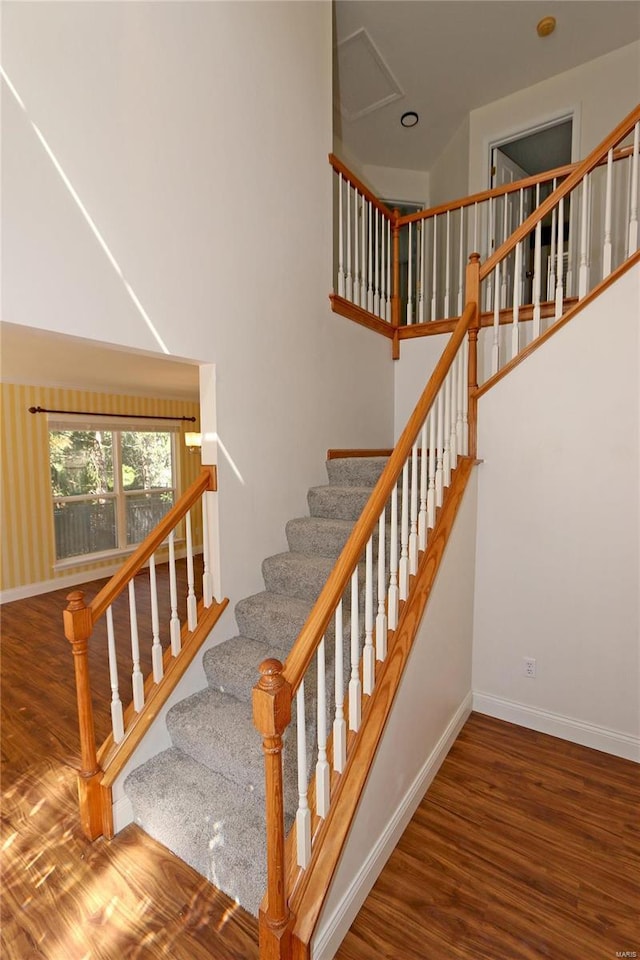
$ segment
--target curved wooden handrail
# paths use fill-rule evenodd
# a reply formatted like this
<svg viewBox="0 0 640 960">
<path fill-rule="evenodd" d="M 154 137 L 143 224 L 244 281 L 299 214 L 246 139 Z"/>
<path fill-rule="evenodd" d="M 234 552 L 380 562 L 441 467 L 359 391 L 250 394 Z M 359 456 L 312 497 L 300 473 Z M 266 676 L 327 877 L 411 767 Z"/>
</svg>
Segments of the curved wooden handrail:
<svg viewBox="0 0 640 960">
<path fill-rule="evenodd" d="M 292 695 L 298 688 L 339 601 L 346 589 L 352 573 L 360 558 L 396 483 L 421 428 L 473 319 L 476 315 L 477 304 L 472 302 L 467 305 L 454 330 L 399 440 L 350 535 L 310 614 L 284 664 L 283 677 L 290 684 Z"/>
<path fill-rule="evenodd" d="M 337 173 L 341 173 L 344 178 L 353 186 L 387 218 L 393 222 L 395 218 L 394 213 L 375 196 L 370 189 L 363 184 L 332 152 L 328 157 L 330 164 Z"/>
<path fill-rule="evenodd" d="M 92 620 L 94 624 L 114 601 L 181 520 L 205 491 L 215 491 L 217 487 L 216 466 L 204 466 L 199 476 L 166 515 L 154 530 L 139 546 L 122 567 L 101 590 L 92 601 L 90 605 Z"/>
<path fill-rule="evenodd" d="M 640 119 L 640 105 L 637 105 L 618 125 L 567 177 L 540 205 L 483 264 L 480 269 L 480 278 L 481 282 L 489 276 L 498 264 L 515 249 L 518 243 L 522 241 L 543 218 L 556 207 L 560 200 L 572 191 L 589 172 L 600 164 L 601 160 L 629 133 Z"/>
<path fill-rule="evenodd" d="M 524 189 L 568 176 L 579 166 L 582 161 L 577 162 L 559 167 L 515 181 L 512 183 L 493 188 L 411 214 L 408 214 L 398 218 L 397 223 L 401 226 L 465 207 Z M 615 151 L 614 156 L 614 162 L 625 158 L 632 154 L 632 147 L 625 147 Z M 599 162 L 606 163 L 606 158 Z"/>
</svg>

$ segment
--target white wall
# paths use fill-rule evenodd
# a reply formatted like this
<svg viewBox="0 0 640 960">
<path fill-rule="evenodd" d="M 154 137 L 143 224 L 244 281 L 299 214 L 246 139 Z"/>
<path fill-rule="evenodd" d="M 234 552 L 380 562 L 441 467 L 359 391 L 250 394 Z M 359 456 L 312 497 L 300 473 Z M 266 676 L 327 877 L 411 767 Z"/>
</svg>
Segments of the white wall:
<svg viewBox="0 0 640 960">
<path fill-rule="evenodd" d="M 427 206 L 429 205 L 429 176 L 428 172 L 364 164 L 362 170 L 365 181 L 378 197 L 389 200 L 417 203 Z"/>
<path fill-rule="evenodd" d="M 284 547 L 284 524 L 289 517 L 306 512 L 306 487 L 324 480 L 324 452 L 328 446 L 387 446 L 392 438 L 393 375 L 388 342 L 331 314 L 326 301 L 331 285 L 331 173 L 326 157 L 331 149 L 331 9 L 328 3 L 5 3 L 1 62 L 24 107 L 3 84 L 3 318 L 8 321 L 149 350 L 162 351 L 217 365 L 217 428 L 230 458 L 221 457 L 219 476 L 222 589 L 233 601 L 261 588 L 261 559 Z M 98 242 L 31 125 L 36 124 L 104 239 Z"/>
<path fill-rule="evenodd" d="M 313 940 L 313 960 L 330 960 L 443 760 L 470 711 L 471 695 L 471 651 L 476 510 L 476 481 L 472 475 L 463 500 L 402 680 L 375 758 Z"/>
<path fill-rule="evenodd" d="M 583 159 L 640 100 L 640 41 L 631 44 L 473 111 L 470 115 L 469 148 L 469 194 L 488 189 L 489 143 L 497 138 L 529 128 L 550 118 L 565 114 L 573 109 L 577 109 L 579 126 L 578 155 L 575 159 Z"/>
<path fill-rule="evenodd" d="M 450 334 L 440 334 L 400 342 L 400 359 L 394 363 L 394 438 L 396 442 L 405 427 L 449 339 Z"/>
<path fill-rule="evenodd" d="M 478 430 L 479 482 L 473 672 L 474 706 L 489 713 L 621 755 L 639 757 L 640 678 L 639 569 L 639 383 L 638 318 L 640 314 L 640 267 L 634 268 L 479 401 Z M 524 677 L 523 657 L 536 658 L 536 679 Z"/>
<path fill-rule="evenodd" d="M 469 192 L 468 188 L 469 176 L 469 148 L 470 120 L 468 115 L 443 150 L 438 159 L 429 172 L 431 194 L 430 205 L 434 206 L 467 196 Z"/>
</svg>

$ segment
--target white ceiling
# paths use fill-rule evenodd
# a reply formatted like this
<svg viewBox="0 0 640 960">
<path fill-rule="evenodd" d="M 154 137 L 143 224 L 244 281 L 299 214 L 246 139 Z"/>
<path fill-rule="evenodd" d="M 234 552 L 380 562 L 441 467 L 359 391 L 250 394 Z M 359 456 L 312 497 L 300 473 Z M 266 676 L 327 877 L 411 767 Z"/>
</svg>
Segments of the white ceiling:
<svg viewBox="0 0 640 960">
<path fill-rule="evenodd" d="M 0 323 L 0 378 L 3 382 L 43 386 L 56 386 L 98 392 L 118 393 L 197 401 L 199 397 L 199 366 L 195 364 L 104 345 L 91 341 L 9 323 Z"/>
<path fill-rule="evenodd" d="M 335 18 L 334 97 L 343 108 L 334 110 L 335 133 L 361 163 L 427 171 L 470 111 L 640 38 L 640 3 L 635 0 L 429 0 L 335 0 Z M 556 32 L 541 40 L 535 30 L 539 19 L 549 15 L 557 17 Z M 364 27 L 380 57 L 366 55 L 365 45 L 348 39 Z M 415 128 L 405 129 L 399 124 L 402 113 L 415 109 L 421 120 Z M 384 104 L 367 112 L 363 111 L 378 101 Z M 394 97 L 398 86 L 403 94 Z"/>
</svg>

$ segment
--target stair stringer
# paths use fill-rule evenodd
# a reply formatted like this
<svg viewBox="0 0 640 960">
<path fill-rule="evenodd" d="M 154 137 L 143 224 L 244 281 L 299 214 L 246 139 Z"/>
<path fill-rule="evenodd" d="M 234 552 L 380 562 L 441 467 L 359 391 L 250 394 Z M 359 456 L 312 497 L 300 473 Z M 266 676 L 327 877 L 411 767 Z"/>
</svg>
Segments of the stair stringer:
<svg viewBox="0 0 640 960">
<path fill-rule="evenodd" d="M 294 957 L 330 960 L 471 710 L 471 657 L 476 507 L 476 486 L 472 460 L 462 457 L 453 477 L 427 550 L 422 557 L 384 663 L 377 663 L 376 688 L 364 706 L 362 723 L 345 771 L 336 787 L 330 811 L 324 822 L 316 821 L 312 862 L 306 871 L 291 870 Z M 419 728 L 424 732 L 418 743 L 410 742 Z M 409 659 L 417 669 L 405 671 Z M 295 828 L 288 842 L 295 845 Z M 451 636 L 457 653 L 452 657 Z M 379 796 L 377 782 L 383 785 Z"/>
</svg>

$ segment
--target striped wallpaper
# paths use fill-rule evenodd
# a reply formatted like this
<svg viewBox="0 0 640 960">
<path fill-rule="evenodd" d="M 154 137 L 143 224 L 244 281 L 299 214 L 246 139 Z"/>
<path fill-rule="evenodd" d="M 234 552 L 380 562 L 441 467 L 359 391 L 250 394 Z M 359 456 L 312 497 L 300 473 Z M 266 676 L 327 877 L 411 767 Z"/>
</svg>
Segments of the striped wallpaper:
<svg viewBox="0 0 640 960">
<path fill-rule="evenodd" d="M 86 563 L 54 571 L 55 552 L 48 458 L 47 415 L 28 413 L 30 405 L 61 410 L 83 410 L 107 413 L 129 413 L 135 416 L 200 416 L 197 402 L 114 395 L 57 388 L 17 385 L 1 383 L 0 474 L 1 540 L 0 590 L 4 591 L 46 582 L 81 573 L 89 579 L 103 575 L 100 571 L 113 566 L 114 559 Z M 200 467 L 200 456 L 188 452 L 183 443 L 179 443 L 179 493 L 197 477 Z M 194 545 L 202 542 L 200 518 L 194 518 Z M 182 425 L 182 430 L 200 430 L 197 423 Z"/>
</svg>

